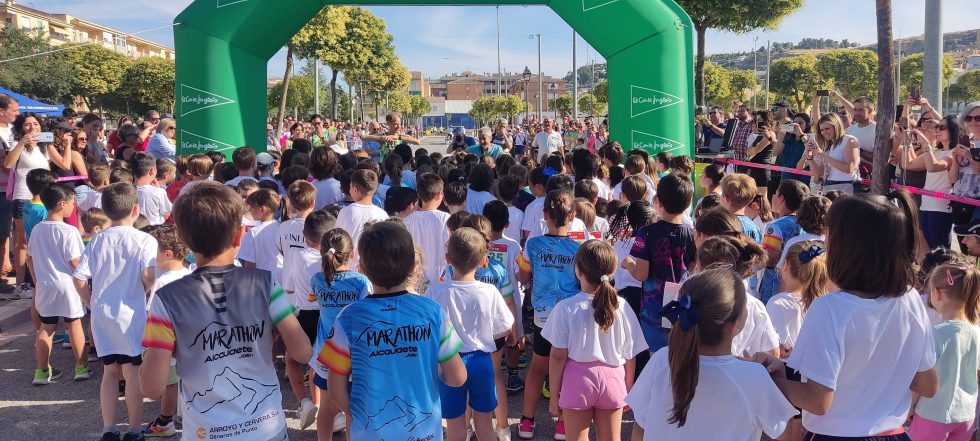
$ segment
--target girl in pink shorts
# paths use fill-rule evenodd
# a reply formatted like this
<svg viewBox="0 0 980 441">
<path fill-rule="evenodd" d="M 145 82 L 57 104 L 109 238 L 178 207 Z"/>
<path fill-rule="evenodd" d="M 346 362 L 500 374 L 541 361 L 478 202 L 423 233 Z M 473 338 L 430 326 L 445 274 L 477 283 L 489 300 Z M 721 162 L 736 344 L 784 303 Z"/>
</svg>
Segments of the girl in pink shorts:
<svg viewBox="0 0 980 441">
<path fill-rule="evenodd" d="M 610 244 L 599 240 L 590 240 L 580 247 L 574 259 L 575 274 L 581 287 L 580 293 L 559 302 L 552 312 L 542 332 L 542 336 L 552 343 L 549 371 L 552 386 L 551 413 L 563 416 L 568 440 L 588 440 L 590 424 L 595 423 L 598 441 L 619 440 L 622 415 L 627 393 L 632 386 L 634 357 L 648 348 L 632 308 L 619 299 L 610 279 L 617 267 L 617 254 Z"/>
</svg>

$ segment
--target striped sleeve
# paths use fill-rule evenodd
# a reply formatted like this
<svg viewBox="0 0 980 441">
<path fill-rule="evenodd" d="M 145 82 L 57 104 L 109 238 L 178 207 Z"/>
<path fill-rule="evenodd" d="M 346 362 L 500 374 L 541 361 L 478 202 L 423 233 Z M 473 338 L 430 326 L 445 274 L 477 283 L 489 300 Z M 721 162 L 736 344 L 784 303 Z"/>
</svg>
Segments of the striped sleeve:
<svg viewBox="0 0 980 441">
<path fill-rule="evenodd" d="M 777 228 L 772 225 L 767 226 L 765 234 L 762 241 L 763 248 L 771 250 L 782 250 L 783 242 L 782 232 Z"/>
<path fill-rule="evenodd" d="M 145 329 L 141 345 L 146 348 L 155 348 L 174 351 L 176 338 L 172 321 L 169 314 L 163 305 L 158 296 L 155 296 L 151 304 Z"/>
<path fill-rule="evenodd" d="M 343 310 L 335 321 L 328 336 L 327 340 L 317 356 L 317 361 L 332 372 L 341 375 L 349 375 L 351 371 L 351 358 L 348 337 L 341 324 L 341 319 L 344 313 Z"/>
<path fill-rule="evenodd" d="M 439 362 L 442 363 L 447 361 L 457 354 L 462 344 L 462 342 L 456 333 L 452 324 L 444 312 L 440 312 L 440 318 L 442 321 L 442 325 L 440 334 L 439 351 Z"/>
<path fill-rule="evenodd" d="M 526 250 L 524 250 L 517 256 L 516 262 L 520 270 L 524 272 L 531 272 L 531 263 L 526 256 Z"/>
<path fill-rule="evenodd" d="M 292 301 L 286 296 L 285 292 L 281 286 L 276 285 L 270 298 L 270 314 L 273 320 L 273 325 L 277 325 L 286 317 L 294 313 L 294 307 Z"/>
<path fill-rule="evenodd" d="M 514 295 L 514 288 L 513 284 L 508 276 L 504 270 L 500 272 L 499 284 L 498 288 L 500 293 L 503 298 L 512 298 Z"/>
</svg>

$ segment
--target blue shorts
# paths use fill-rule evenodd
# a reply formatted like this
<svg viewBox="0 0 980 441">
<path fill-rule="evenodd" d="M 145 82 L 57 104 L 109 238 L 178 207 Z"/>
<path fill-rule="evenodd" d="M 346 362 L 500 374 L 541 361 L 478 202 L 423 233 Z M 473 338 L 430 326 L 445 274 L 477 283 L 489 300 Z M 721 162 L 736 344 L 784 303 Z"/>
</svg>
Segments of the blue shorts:
<svg viewBox="0 0 980 441">
<path fill-rule="evenodd" d="M 328 390 L 328 383 L 327 379 L 314 372 L 313 382 L 315 386 L 322 390 Z M 309 372 L 313 372 L 312 370 Z"/>
<path fill-rule="evenodd" d="M 27 207 L 31 202 L 31 200 L 19 199 L 10 201 L 12 208 L 12 219 L 23 219 L 23 217 Z"/>
<path fill-rule="evenodd" d="M 449 387 L 443 381 L 439 382 L 442 413 L 443 418 L 452 419 L 460 417 L 464 415 L 468 404 L 476 412 L 492 412 L 497 406 L 496 390 L 494 380 L 495 371 L 490 354 L 481 351 L 459 354 L 467 370 L 467 379 L 462 387 Z"/>
</svg>

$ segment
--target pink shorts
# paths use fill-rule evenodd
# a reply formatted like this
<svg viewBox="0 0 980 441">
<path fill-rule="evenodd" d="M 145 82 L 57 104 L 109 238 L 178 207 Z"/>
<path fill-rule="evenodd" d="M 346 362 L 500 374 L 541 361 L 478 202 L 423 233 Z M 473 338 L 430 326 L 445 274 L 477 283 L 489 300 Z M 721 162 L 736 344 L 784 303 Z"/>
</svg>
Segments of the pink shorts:
<svg viewBox="0 0 980 441">
<path fill-rule="evenodd" d="M 957 423 L 942 423 L 923 418 L 916 415 L 913 419 L 908 432 L 909 437 L 914 441 L 929 440 L 966 441 L 971 440 L 974 430 L 974 420 Z"/>
<path fill-rule="evenodd" d="M 610 410 L 622 408 L 626 406 L 625 398 L 627 394 L 625 380 L 625 370 L 623 366 L 611 366 L 599 361 L 583 363 L 568 359 L 564 368 L 561 392 L 559 398 L 559 405 L 562 409 L 577 410 L 599 409 Z"/>
</svg>

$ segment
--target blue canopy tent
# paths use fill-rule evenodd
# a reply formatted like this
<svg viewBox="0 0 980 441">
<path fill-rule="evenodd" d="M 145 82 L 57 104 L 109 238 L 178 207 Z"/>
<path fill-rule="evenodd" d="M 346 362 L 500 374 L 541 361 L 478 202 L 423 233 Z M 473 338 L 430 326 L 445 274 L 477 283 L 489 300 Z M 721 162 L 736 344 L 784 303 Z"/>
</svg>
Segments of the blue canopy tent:
<svg viewBox="0 0 980 441">
<path fill-rule="evenodd" d="M 61 105 L 47 104 L 13 92 L 7 89 L 0 87 L 0 93 L 8 95 L 15 99 L 18 103 L 21 112 L 25 113 L 32 112 L 40 115 L 44 115 L 52 117 L 61 117 L 65 106 Z"/>
</svg>

